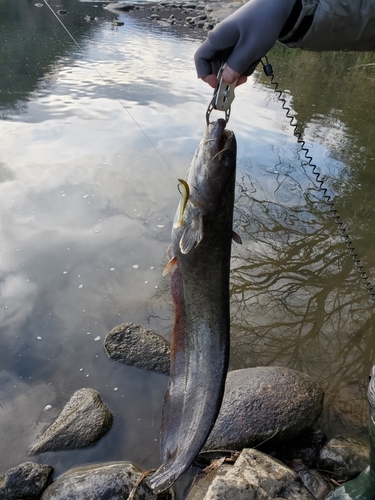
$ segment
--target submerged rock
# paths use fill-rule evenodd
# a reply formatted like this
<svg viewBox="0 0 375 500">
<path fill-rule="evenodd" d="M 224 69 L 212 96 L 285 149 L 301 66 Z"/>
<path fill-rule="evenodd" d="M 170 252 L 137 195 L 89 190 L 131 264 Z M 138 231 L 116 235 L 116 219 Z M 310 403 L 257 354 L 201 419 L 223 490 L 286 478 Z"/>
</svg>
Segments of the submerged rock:
<svg viewBox="0 0 375 500">
<path fill-rule="evenodd" d="M 113 419 L 113 415 L 101 399 L 99 393 L 93 389 L 85 388 L 77 391 L 63 409 L 57 419 L 45 432 L 37 441 L 30 450 L 30 454 L 34 454 L 42 452 L 86 447 L 95 444 L 102 436 L 106 434 L 111 427 Z"/>
<path fill-rule="evenodd" d="M 272 499 L 303 500 L 315 500 L 303 485 L 301 480 L 297 474 L 280 462 L 257 450 L 251 449 L 244 449 L 233 466 L 223 464 L 217 470 L 212 472 L 194 486 L 188 496 L 187 500 L 268 500 Z"/>
<path fill-rule="evenodd" d="M 324 470 L 330 471 L 335 473 L 335 479 L 346 481 L 355 477 L 370 464 L 370 448 L 368 444 L 360 439 L 349 436 L 338 436 L 329 441 L 320 451 L 319 458 L 319 467 Z"/>
<path fill-rule="evenodd" d="M 62 475 L 53 482 L 42 495 L 41 500 L 66 500 L 70 499 L 89 500 L 122 500 L 127 499 L 135 484 L 142 474 L 144 472 L 132 464 L 127 462 L 111 462 L 113 463 L 95 464 L 87 466 L 82 466 L 73 468 Z M 134 500 L 173 500 L 169 491 L 156 496 L 144 480 L 138 487 Z"/>
<path fill-rule="evenodd" d="M 259 367 L 233 371 L 228 374 L 222 406 L 216 423 L 205 445 L 203 450 L 224 449 L 240 449 L 258 444 L 272 438 L 274 442 L 289 439 L 299 434 L 306 428 L 311 426 L 321 414 L 323 402 L 324 393 L 320 386 L 307 375 L 287 368 L 275 367 Z"/>
<path fill-rule="evenodd" d="M 38 500 L 50 482 L 53 471 L 53 467 L 47 465 L 39 464 L 32 462 L 25 462 L 11 469 L 3 475 L 0 476 L 0 500 Z"/>
<path fill-rule="evenodd" d="M 141 368 L 155 371 L 163 373 L 169 373 L 170 367 L 170 343 L 161 336 L 150 329 L 130 323 L 118 325 L 107 334 L 104 342 L 104 346 L 109 357 L 118 361 Z"/>
</svg>

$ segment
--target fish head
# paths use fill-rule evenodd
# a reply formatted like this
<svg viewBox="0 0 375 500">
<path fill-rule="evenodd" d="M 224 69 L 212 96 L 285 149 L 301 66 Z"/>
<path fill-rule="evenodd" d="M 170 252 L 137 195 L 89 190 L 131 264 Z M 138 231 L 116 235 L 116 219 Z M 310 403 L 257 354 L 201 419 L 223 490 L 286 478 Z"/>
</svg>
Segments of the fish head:
<svg viewBox="0 0 375 500">
<path fill-rule="evenodd" d="M 235 136 L 233 132 L 226 129 L 226 122 L 222 118 L 214 122 L 209 123 L 205 130 L 203 138 L 197 149 L 186 179 L 190 189 L 189 200 L 193 205 L 201 210 L 205 214 L 218 209 L 224 201 L 225 193 L 231 186 L 235 178 L 237 146 Z"/>
<path fill-rule="evenodd" d="M 185 255 L 198 246 L 203 238 L 207 221 L 220 218 L 224 220 L 228 218 L 232 219 L 234 198 L 234 193 L 236 166 L 236 140 L 233 132 L 226 130 L 226 122 L 222 118 L 207 125 L 202 141 L 197 148 L 185 180 L 179 179 L 179 189 L 181 196 L 173 224 L 172 237 L 174 249 L 173 253 L 174 257 L 180 252 Z"/>
</svg>

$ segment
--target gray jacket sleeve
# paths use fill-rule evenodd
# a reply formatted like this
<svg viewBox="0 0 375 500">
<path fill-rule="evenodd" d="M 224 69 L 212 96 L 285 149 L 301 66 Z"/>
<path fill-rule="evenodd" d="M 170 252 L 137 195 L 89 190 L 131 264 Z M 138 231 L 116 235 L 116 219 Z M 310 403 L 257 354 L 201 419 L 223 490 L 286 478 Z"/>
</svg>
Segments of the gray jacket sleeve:
<svg viewBox="0 0 375 500">
<path fill-rule="evenodd" d="M 375 0 L 302 0 L 302 10 L 298 19 L 291 31 L 278 40 L 290 47 L 296 47 L 307 50 L 318 51 L 337 50 L 360 51 L 375 51 Z M 298 40 L 294 35 L 304 18 L 313 15 L 312 22 L 306 33 Z"/>
</svg>

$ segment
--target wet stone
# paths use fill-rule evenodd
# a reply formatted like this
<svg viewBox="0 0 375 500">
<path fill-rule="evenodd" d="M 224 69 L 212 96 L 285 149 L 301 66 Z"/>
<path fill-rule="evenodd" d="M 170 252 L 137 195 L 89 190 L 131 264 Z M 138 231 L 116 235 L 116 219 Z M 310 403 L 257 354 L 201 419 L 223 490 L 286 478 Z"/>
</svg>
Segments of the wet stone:
<svg viewBox="0 0 375 500">
<path fill-rule="evenodd" d="M 53 467 L 32 462 L 25 462 L 11 469 L 0 477 L 0 500 L 39 500 L 40 496 L 50 483 L 53 471 Z"/>
<path fill-rule="evenodd" d="M 170 343 L 161 336 L 150 329 L 130 323 L 126 323 L 116 327 L 108 333 L 105 339 L 104 346 L 109 357 L 126 364 L 149 370 L 165 373 L 169 373 L 170 367 Z"/>
<path fill-rule="evenodd" d="M 37 441 L 30 450 L 30 454 L 34 454 L 49 451 L 71 449 L 87 447 L 93 445 L 104 435 L 108 432 L 112 425 L 113 419 L 113 415 L 101 399 L 99 393 L 93 389 L 85 388 L 75 392 L 69 401 L 65 406 L 56 420 L 44 433 Z"/>
<path fill-rule="evenodd" d="M 346 481 L 355 477 L 369 465 L 370 457 L 370 448 L 368 444 L 360 439 L 350 436 L 337 436 L 329 441 L 321 450 L 319 456 L 319 468 L 325 470 L 333 472 L 335 479 Z"/>
<path fill-rule="evenodd" d="M 325 500 L 328 494 L 335 489 L 335 486 L 325 477 L 316 470 L 310 470 L 308 469 L 299 471 L 298 474 L 304 484 L 306 488 L 312 495 L 316 500 Z"/>
<path fill-rule="evenodd" d="M 71 469 L 56 479 L 45 491 L 40 500 L 66 500 L 70 499 L 85 500 L 103 499 L 114 500 L 122 500 L 127 499 L 135 484 L 144 471 L 132 464 L 127 462 L 113 462 L 107 463 L 76 467 Z M 173 500 L 169 491 L 159 495 L 155 495 L 148 486 L 146 481 L 142 481 L 133 500 Z"/>
<path fill-rule="evenodd" d="M 226 449 L 233 450 L 257 445 L 267 440 L 269 444 L 292 439 L 314 423 L 320 415 L 322 410 L 324 393 L 320 386 L 310 377 L 300 372 L 280 367 L 258 367 L 234 371 L 230 372 L 227 377 L 223 401 L 218 418 L 210 435 L 205 445 L 204 450 Z"/>
</svg>

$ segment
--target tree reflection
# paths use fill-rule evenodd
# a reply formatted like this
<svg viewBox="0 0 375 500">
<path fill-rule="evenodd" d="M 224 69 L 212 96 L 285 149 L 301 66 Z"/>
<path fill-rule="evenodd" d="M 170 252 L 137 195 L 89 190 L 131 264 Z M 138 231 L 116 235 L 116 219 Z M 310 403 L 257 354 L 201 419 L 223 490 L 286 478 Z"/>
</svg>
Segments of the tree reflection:
<svg viewBox="0 0 375 500">
<path fill-rule="evenodd" d="M 326 407 L 322 424 L 328 432 L 342 430 L 342 426 L 349 430 L 367 427 L 367 406 L 366 391 L 369 370 L 374 361 L 374 332 L 372 303 L 355 269 L 351 258 L 319 193 L 311 182 L 303 187 L 296 179 L 302 172 L 297 173 L 295 167 L 271 180 L 272 192 L 268 190 L 266 196 L 253 175 L 242 174 L 236 199 L 236 220 L 244 245 L 233 249 L 231 300 L 232 313 L 231 326 L 231 368 L 265 365 L 282 365 L 307 373 L 320 382 L 326 392 Z M 279 196 L 290 201 L 286 204 L 277 203 Z M 374 268 L 365 267 L 370 276 L 374 276 Z M 373 262 L 373 253 L 366 258 Z"/>
</svg>

